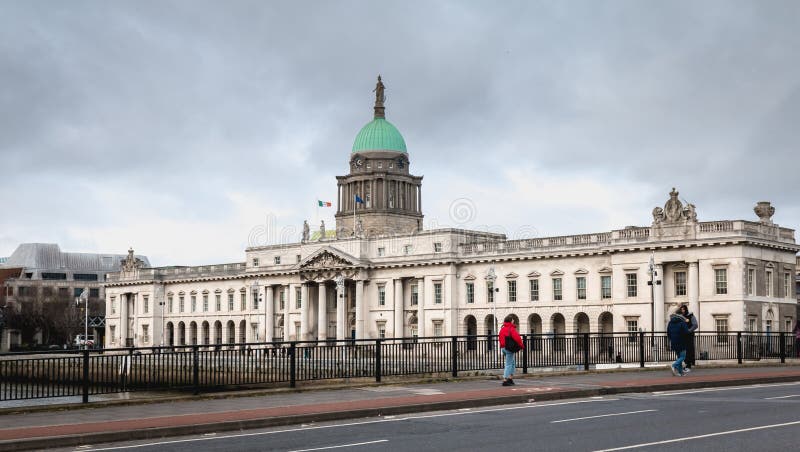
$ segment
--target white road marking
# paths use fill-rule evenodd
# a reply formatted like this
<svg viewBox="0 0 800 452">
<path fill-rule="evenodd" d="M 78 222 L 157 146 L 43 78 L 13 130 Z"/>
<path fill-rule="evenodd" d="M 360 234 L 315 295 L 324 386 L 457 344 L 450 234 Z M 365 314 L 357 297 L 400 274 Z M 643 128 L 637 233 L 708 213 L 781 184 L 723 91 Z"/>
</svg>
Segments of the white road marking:
<svg viewBox="0 0 800 452">
<path fill-rule="evenodd" d="M 647 410 L 643 410 L 627 412 L 606 414 L 576 418 L 551 421 L 551 423 L 559 423 L 590 419 L 608 417 L 625 415 L 659 411 L 654 409 L 649 409 Z"/>
<path fill-rule="evenodd" d="M 467 415 L 527 408 L 535 408 L 578 404 L 585 403 L 618 401 L 618 398 L 609 398 L 607 399 L 596 399 L 536 404 L 526 404 L 526 405 L 492 409 L 478 410 L 467 412 L 446 413 L 438 415 L 425 415 L 402 417 L 393 417 L 387 416 L 379 419 L 361 422 L 355 422 L 340 424 L 312 426 L 301 428 L 291 428 L 287 429 L 262 432 L 245 433 L 217 436 L 207 436 L 177 440 L 172 440 L 146 443 L 131 445 L 92 449 L 94 451 L 132 449 L 153 446 L 213 440 L 270 435 L 282 433 L 289 433 L 308 430 L 326 429 L 357 426 L 380 423 L 401 421 L 446 416 Z"/>
<path fill-rule="evenodd" d="M 784 396 L 770 397 L 763 399 L 765 400 L 769 400 L 780 399 L 796 397 L 800 397 L 800 395 L 786 395 Z"/>
<path fill-rule="evenodd" d="M 710 388 L 694 390 L 676 391 L 665 392 L 655 391 L 650 394 L 657 397 L 698 393 L 734 390 L 744 389 L 763 388 L 786 386 L 793 386 L 800 385 L 800 382 L 792 382 L 790 383 L 760 384 L 741 386 L 736 386 L 717 388 Z"/>
<path fill-rule="evenodd" d="M 690 440 L 706 438 L 726 435 L 745 432 L 776 428 L 796 425 L 800 424 L 800 421 L 794 421 L 785 423 L 760 426 L 713 433 L 679 438 L 668 440 L 652 442 L 607 449 L 597 450 L 593 452 L 607 452 L 632 449 L 652 446 L 686 441 Z"/>
<path fill-rule="evenodd" d="M 342 448 L 349 447 L 353 447 L 377 443 L 388 442 L 387 438 L 386 439 L 371 441 L 368 442 L 354 443 L 342 445 L 331 446 L 305 449 L 289 451 L 290 452 L 306 452 L 324 450 Z"/>
</svg>

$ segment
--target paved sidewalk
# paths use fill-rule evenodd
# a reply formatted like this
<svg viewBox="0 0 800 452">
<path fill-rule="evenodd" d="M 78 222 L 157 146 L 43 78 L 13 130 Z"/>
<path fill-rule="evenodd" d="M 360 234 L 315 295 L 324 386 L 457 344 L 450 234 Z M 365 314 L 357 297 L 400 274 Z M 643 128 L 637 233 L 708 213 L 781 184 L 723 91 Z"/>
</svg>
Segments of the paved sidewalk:
<svg viewBox="0 0 800 452">
<path fill-rule="evenodd" d="M 90 404 L 85 408 L 69 410 L 37 410 L 0 416 L 0 450 L 21 450 L 135 439 L 140 439 L 224 431 L 372 416 L 572 398 L 621 393 L 790 381 L 800 381 L 800 366 L 731 367 L 719 368 L 700 367 L 685 377 L 673 377 L 666 366 L 658 369 L 632 369 L 623 371 L 562 374 L 541 374 L 517 375 L 515 387 L 502 387 L 498 378 L 492 376 L 422 384 L 389 384 L 333 389 L 320 388 L 311 390 L 262 392 L 257 395 L 219 395 L 215 398 L 186 398 L 174 401 L 154 400 L 135 404 L 94 406 Z"/>
</svg>

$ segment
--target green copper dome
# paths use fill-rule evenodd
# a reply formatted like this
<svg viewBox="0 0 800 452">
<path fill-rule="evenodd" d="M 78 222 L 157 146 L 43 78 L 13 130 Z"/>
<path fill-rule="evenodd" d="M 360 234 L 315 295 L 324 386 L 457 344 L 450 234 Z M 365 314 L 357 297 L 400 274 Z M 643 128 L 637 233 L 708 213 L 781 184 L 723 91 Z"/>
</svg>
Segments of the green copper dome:
<svg viewBox="0 0 800 452">
<path fill-rule="evenodd" d="M 387 151 L 406 152 L 406 145 L 402 136 L 396 127 L 383 118 L 377 118 L 364 126 L 358 134 L 353 145 L 352 152 L 369 151 Z"/>
</svg>

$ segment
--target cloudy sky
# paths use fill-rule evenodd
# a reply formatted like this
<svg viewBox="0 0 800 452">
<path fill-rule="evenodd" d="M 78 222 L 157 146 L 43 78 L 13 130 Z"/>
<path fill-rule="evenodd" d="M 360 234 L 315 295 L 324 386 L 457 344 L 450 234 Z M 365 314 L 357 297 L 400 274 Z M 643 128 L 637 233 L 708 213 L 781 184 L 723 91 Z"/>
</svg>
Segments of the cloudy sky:
<svg viewBox="0 0 800 452">
<path fill-rule="evenodd" d="M 335 201 L 335 176 L 345 174 L 353 138 L 371 118 L 375 77 L 382 73 L 387 89 L 387 118 L 404 134 L 413 173 L 424 176 L 423 199 L 426 227 L 460 226 L 504 232 L 513 237 L 596 232 L 650 223 L 652 207 L 664 204 L 673 185 L 683 199 L 696 204 L 699 220 L 754 219 L 754 202 L 768 199 L 776 206 L 775 222 L 794 228 L 800 226 L 800 183 L 797 160 L 800 107 L 800 1 L 675 1 L 419 2 L 113 1 L 4 1 L 0 7 L 0 256 L 8 256 L 21 242 L 56 242 L 66 251 L 124 253 L 130 245 L 157 265 L 187 265 L 243 261 L 245 246 L 296 238 L 303 219 L 333 221 L 334 209 L 316 211 L 316 199 Z"/>
</svg>

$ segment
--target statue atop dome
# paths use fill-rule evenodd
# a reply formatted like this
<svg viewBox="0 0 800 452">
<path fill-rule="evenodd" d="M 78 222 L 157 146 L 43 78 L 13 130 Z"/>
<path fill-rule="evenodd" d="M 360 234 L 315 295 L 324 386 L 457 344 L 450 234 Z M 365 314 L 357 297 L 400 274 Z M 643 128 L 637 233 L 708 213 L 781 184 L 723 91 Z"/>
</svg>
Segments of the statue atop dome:
<svg viewBox="0 0 800 452">
<path fill-rule="evenodd" d="M 384 105 L 385 97 L 385 86 L 383 83 L 380 75 L 378 75 L 376 86 L 374 90 L 376 97 L 374 109 L 375 113 L 374 118 L 376 119 L 381 118 L 385 118 L 385 109 Z"/>
</svg>

